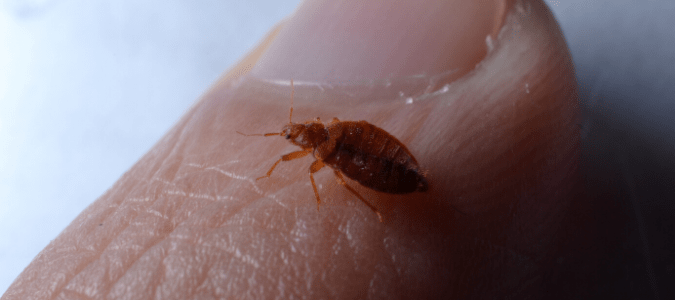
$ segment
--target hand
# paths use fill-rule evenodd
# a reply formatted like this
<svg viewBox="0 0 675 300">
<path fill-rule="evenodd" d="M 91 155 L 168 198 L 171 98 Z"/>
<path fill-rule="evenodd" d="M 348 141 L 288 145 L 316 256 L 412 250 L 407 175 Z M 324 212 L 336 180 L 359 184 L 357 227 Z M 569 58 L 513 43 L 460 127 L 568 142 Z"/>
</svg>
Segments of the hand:
<svg viewBox="0 0 675 300">
<path fill-rule="evenodd" d="M 593 252 L 578 250 L 595 238 L 594 230 L 582 230 L 589 222 L 577 171 L 578 147 L 578 111 L 572 62 L 560 32 L 547 8 L 537 0 L 520 4 L 504 1 L 406 2 L 370 1 L 366 4 L 309 1 L 218 82 L 161 141 L 108 191 L 85 211 L 36 258 L 4 295 L 3 300 L 34 297 L 91 298 L 288 298 L 292 295 L 313 298 L 492 298 L 506 294 L 516 298 L 579 292 L 593 271 Z M 405 144 L 428 172 L 429 192 L 396 196 L 372 191 L 347 181 L 382 213 L 385 222 L 335 181 L 332 173 L 325 169 L 315 175 L 323 201 L 318 212 L 307 173 L 312 157 L 282 163 L 271 177 L 257 181 L 281 155 L 298 150 L 280 137 L 244 137 L 235 133 L 277 132 L 287 122 L 291 79 L 296 82 L 293 118 L 297 122 L 313 119 L 365 120 L 387 130 Z"/>
</svg>

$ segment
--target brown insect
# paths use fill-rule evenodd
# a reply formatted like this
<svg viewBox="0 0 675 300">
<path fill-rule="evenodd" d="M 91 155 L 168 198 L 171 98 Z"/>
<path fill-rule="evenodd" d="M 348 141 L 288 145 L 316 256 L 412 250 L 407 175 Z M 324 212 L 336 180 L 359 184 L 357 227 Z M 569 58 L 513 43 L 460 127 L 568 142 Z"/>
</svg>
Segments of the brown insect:
<svg viewBox="0 0 675 300">
<path fill-rule="evenodd" d="M 289 123 L 283 127 L 281 133 L 249 134 L 237 133 L 247 136 L 284 136 L 292 143 L 302 148 L 302 150 L 283 155 L 270 169 L 265 176 L 260 177 L 255 180 L 270 177 L 277 165 L 282 161 L 288 161 L 306 156 L 311 153 L 317 159 L 310 165 L 309 172 L 310 178 L 317 201 L 317 210 L 321 201 L 312 175 L 327 165 L 332 168 L 340 184 L 344 186 L 377 214 L 381 222 L 382 217 L 375 207 L 368 202 L 344 181 L 343 174 L 364 186 L 377 191 L 394 194 L 402 194 L 411 193 L 416 191 L 423 192 L 428 190 L 428 184 L 416 160 L 404 144 L 384 130 L 365 121 L 341 121 L 335 118 L 327 124 L 323 124 L 318 117 L 313 121 L 309 121 L 302 123 L 292 123 L 294 87 L 291 79 L 291 105 L 289 115 Z"/>
</svg>

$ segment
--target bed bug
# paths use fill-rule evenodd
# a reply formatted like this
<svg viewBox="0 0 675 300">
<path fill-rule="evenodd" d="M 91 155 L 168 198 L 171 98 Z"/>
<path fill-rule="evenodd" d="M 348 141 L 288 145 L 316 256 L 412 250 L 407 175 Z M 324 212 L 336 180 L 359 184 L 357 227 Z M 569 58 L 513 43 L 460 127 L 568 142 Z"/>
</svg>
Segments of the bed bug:
<svg viewBox="0 0 675 300">
<path fill-rule="evenodd" d="M 381 222 L 382 217 L 375 207 L 367 201 L 344 181 L 343 174 L 367 188 L 382 192 L 394 194 L 403 194 L 415 192 L 423 192 L 428 190 L 428 183 L 415 158 L 403 143 L 384 130 L 365 121 L 341 121 L 336 118 L 326 124 L 322 123 L 320 118 L 302 123 L 292 123 L 294 89 L 293 80 L 291 80 L 291 105 L 289 115 L 289 123 L 285 125 L 279 133 L 249 134 L 238 133 L 245 136 L 283 136 L 292 143 L 302 148 L 302 150 L 286 154 L 274 163 L 267 173 L 256 180 L 270 177 L 273 171 L 280 162 L 294 160 L 312 153 L 316 160 L 310 165 L 309 174 L 317 202 L 317 210 L 320 204 L 320 197 L 312 175 L 327 165 L 332 168 L 339 184 L 344 186 L 378 215 Z"/>
</svg>

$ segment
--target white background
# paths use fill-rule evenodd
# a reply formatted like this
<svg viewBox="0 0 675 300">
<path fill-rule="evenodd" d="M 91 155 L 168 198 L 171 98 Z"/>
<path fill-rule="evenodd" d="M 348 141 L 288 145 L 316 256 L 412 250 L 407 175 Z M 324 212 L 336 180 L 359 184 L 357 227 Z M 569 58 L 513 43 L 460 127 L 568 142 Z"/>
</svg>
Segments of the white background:
<svg viewBox="0 0 675 300">
<path fill-rule="evenodd" d="M 13 280 L 42 248 L 62 230 L 88 205 L 103 193 L 153 145 L 215 80 L 253 46 L 275 23 L 294 10 L 299 0 L 196 1 L 178 0 L 0 0 L 0 294 L 4 293 Z M 635 276 L 647 278 L 643 284 L 646 298 L 664 298 L 668 292 L 664 286 L 675 272 L 664 260 L 675 260 L 675 212 L 673 206 L 675 178 L 675 5 L 673 1 L 604 0 L 546 1 L 562 26 L 575 61 L 587 119 L 583 123 L 586 157 L 599 158 L 600 163 L 591 164 L 596 178 L 603 178 L 605 173 L 618 172 L 627 195 L 620 204 L 632 218 L 629 225 L 637 240 L 633 245 L 642 256 Z"/>
</svg>

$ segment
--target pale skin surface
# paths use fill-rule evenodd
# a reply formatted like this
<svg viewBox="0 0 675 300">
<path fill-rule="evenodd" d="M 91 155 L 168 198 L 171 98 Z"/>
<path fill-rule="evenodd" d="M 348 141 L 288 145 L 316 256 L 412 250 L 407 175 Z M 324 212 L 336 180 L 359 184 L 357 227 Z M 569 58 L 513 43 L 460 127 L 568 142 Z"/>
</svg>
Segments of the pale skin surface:
<svg viewBox="0 0 675 300">
<path fill-rule="evenodd" d="M 387 1 L 372 1 L 357 7 L 350 1 L 308 1 L 201 98 L 165 137 L 109 190 L 82 213 L 21 274 L 1 299 L 283 299 L 303 297 L 314 299 L 477 297 L 541 298 L 544 294 L 575 295 L 593 283 L 595 250 L 588 243 L 596 238 L 588 217 L 577 168 L 579 148 L 578 109 L 572 65 L 565 43 L 551 14 L 540 1 L 418 1 L 393 5 Z M 271 176 L 257 181 L 281 155 L 301 150 L 280 137 L 244 137 L 235 132 L 257 133 L 278 132 L 287 123 L 291 77 L 295 82 L 294 122 L 314 119 L 366 120 L 386 130 L 405 144 L 428 174 L 429 192 L 404 195 L 379 194 L 346 180 L 382 213 L 384 221 L 338 183 L 328 166 L 314 174 L 322 201 L 319 212 L 308 174 L 313 156 L 280 163 Z"/>
</svg>

